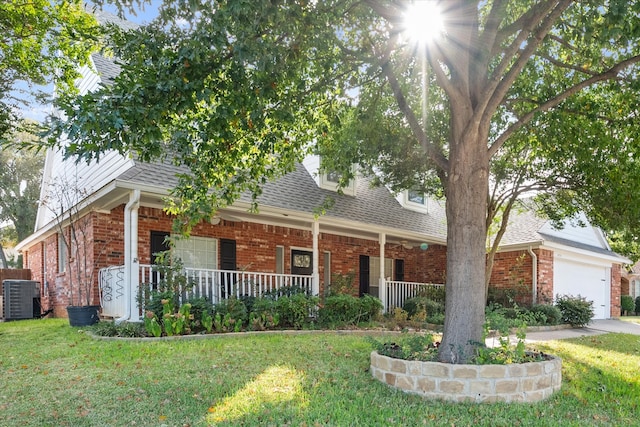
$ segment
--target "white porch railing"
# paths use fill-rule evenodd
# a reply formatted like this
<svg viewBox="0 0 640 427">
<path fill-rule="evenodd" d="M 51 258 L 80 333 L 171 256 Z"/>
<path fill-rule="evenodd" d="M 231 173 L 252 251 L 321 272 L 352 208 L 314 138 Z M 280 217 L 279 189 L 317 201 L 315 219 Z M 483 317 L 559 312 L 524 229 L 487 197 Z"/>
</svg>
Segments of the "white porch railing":
<svg viewBox="0 0 640 427">
<path fill-rule="evenodd" d="M 188 286 L 184 288 L 181 297 L 183 299 L 205 297 L 214 304 L 230 297 L 252 296 L 256 297 L 286 287 L 299 287 L 311 294 L 313 290 L 312 276 L 240 271 L 196 269 L 186 268 L 185 273 L 187 277 Z M 118 317 L 123 316 L 126 309 L 126 301 L 124 277 L 124 266 L 116 266 L 101 269 L 99 273 L 99 283 L 103 316 Z M 161 280 L 161 273 L 154 265 L 139 265 L 139 272 L 140 288 L 151 290 L 156 289 L 158 284 Z"/>
<path fill-rule="evenodd" d="M 397 307 L 402 308 L 406 300 L 421 294 L 429 296 L 436 300 L 440 298 L 444 297 L 444 284 L 432 284 L 413 282 L 389 281 L 385 281 L 386 293 L 386 311 L 390 312 Z"/>
</svg>

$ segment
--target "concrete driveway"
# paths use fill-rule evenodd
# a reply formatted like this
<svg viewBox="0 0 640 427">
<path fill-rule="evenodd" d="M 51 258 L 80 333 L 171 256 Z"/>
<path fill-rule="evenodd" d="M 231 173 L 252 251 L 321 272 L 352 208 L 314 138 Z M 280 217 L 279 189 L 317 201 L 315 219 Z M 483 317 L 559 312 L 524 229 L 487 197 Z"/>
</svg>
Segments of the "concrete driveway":
<svg viewBox="0 0 640 427">
<path fill-rule="evenodd" d="M 622 333 L 640 335 L 640 324 L 613 319 L 607 319 L 605 320 L 593 320 L 587 327 L 581 328 L 577 328 L 561 329 L 544 331 L 528 332 L 526 336 L 526 342 L 533 342 L 572 338 L 609 333 Z"/>
</svg>

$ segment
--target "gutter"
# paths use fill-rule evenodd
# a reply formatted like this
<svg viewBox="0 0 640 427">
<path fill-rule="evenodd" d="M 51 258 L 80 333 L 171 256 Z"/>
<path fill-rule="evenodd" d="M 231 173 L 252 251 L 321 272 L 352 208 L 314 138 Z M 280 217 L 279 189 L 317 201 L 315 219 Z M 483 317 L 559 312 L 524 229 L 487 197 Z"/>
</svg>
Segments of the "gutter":
<svg viewBox="0 0 640 427">
<path fill-rule="evenodd" d="M 527 249 L 532 258 L 532 303 L 537 305 L 537 256 L 530 245 Z"/>
<path fill-rule="evenodd" d="M 135 295 L 137 294 L 138 280 L 138 256 L 137 258 L 138 248 L 137 240 L 138 234 L 138 209 L 140 205 L 140 190 L 133 190 L 130 194 L 129 200 L 125 206 L 124 213 L 124 231 L 125 235 L 124 242 L 125 263 L 124 268 L 125 291 L 124 293 L 126 300 L 125 304 L 126 308 L 123 316 L 115 320 L 116 325 L 132 319 L 133 308 L 135 304 Z"/>
</svg>

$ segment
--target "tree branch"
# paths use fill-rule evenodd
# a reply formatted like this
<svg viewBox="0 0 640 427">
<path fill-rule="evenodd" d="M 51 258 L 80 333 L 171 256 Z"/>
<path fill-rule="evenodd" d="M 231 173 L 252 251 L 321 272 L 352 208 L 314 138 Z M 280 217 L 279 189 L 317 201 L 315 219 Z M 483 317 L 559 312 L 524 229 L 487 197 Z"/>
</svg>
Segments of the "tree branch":
<svg viewBox="0 0 640 427">
<path fill-rule="evenodd" d="M 615 78 L 619 72 L 632 65 L 640 62 L 640 55 L 636 55 L 625 60 L 617 64 L 608 70 L 592 77 L 584 81 L 569 88 L 555 97 L 539 105 L 535 108 L 531 110 L 510 126 L 489 146 L 489 156 L 492 157 L 502 146 L 505 142 L 513 133 L 527 124 L 532 120 L 536 113 L 547 111 L 555 107 L 568 98 L 585 88 L 599 82 L 609 80 Z"/>
<path fill-rule="evenodd" d="M 485 95 L 486 102 L 484 108 L 478 109 L 476 114 L 482 113 L 478 120 L 490 120 L 492 115 L 503 100 L 509 90 L 535 51 L 539 46 L 552 27 L 555 22 L 571 3 L 573 0 L 561 0 L 553 3 L 558 3 L 549 9 L 543 9 L 538 14 L 534 14 L 533 17 L 540 18 L 540 21 L 532 21 L 527 28 L 532 27 L 528 30 L 533 34 L 527 40 L 526 46 L 522 49 L 514 43 L 512 43 L 494 74 L 494 78 L 488 86 Z M 507 52 L 517 47 L 516 51 L 520 52 L 515 61 L 510 67 L 508 71 L 503 75 L 511 59 L 507 56 Z M 537 25 L 537 31 L 533 31 L 533 25 Z"/>
<path fill-rule="evenodd" d="M 410 107 L 395 75 L 392 68 L 389 53 L 393 44 L 391 41 L 386 51 L 381 55 L 381 68 L 391 88 L 397 103 L 400 110 L 405 116 L 413 133 L 419 141 L 422 148 L 429 156 L 437 167 L 444 171 L 448 170 L 448 161 L 439 149 L 433 144 L 429 142 L 427 136 L 414 113 Z"/>
</svg>

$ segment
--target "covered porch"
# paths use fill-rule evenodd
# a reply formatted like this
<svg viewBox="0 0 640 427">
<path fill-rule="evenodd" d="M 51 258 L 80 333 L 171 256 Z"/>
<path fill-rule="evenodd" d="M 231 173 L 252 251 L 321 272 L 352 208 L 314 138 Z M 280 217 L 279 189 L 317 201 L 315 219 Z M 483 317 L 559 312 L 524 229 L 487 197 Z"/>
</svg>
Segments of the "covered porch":
<svg viewBox="0 0 640 427">
<path fill-rule="evenodd" d="M 274 293 L 283 288 L 296 287 L 312 295 L 319 295 L 320 289 L 318 281 L 313 279 L 313 275 L 282 274 L 233 270 L 215 270 L 184 268 L 188 283 L 181 296 L 182 300 L 203 297 L 215 304 L 223 300 L 234 297 L 259 297 L 269 293 Z M 161 279 L 161 274 L 156 265 L 147 265 L 138 266 L 137 282 L 133 287 L 129 287 L 126 280 L 125 265 L 107 267 L 99 270 L 99 280 L 100 300 L 103 316 L 123 320 L 129 314 L 129 320 L 139 320 L 142 314 L 138 306 L 137 296 L 141 290 L 153 290 Z M 402 307 L 406 300 L 431 289 L 441 288 L 445 285 L 412 282 L 394 281 L 382 278 L 375 296 L 381 299 L 385 313 L 391 311 L 396 307 Z"/>
</svg>

